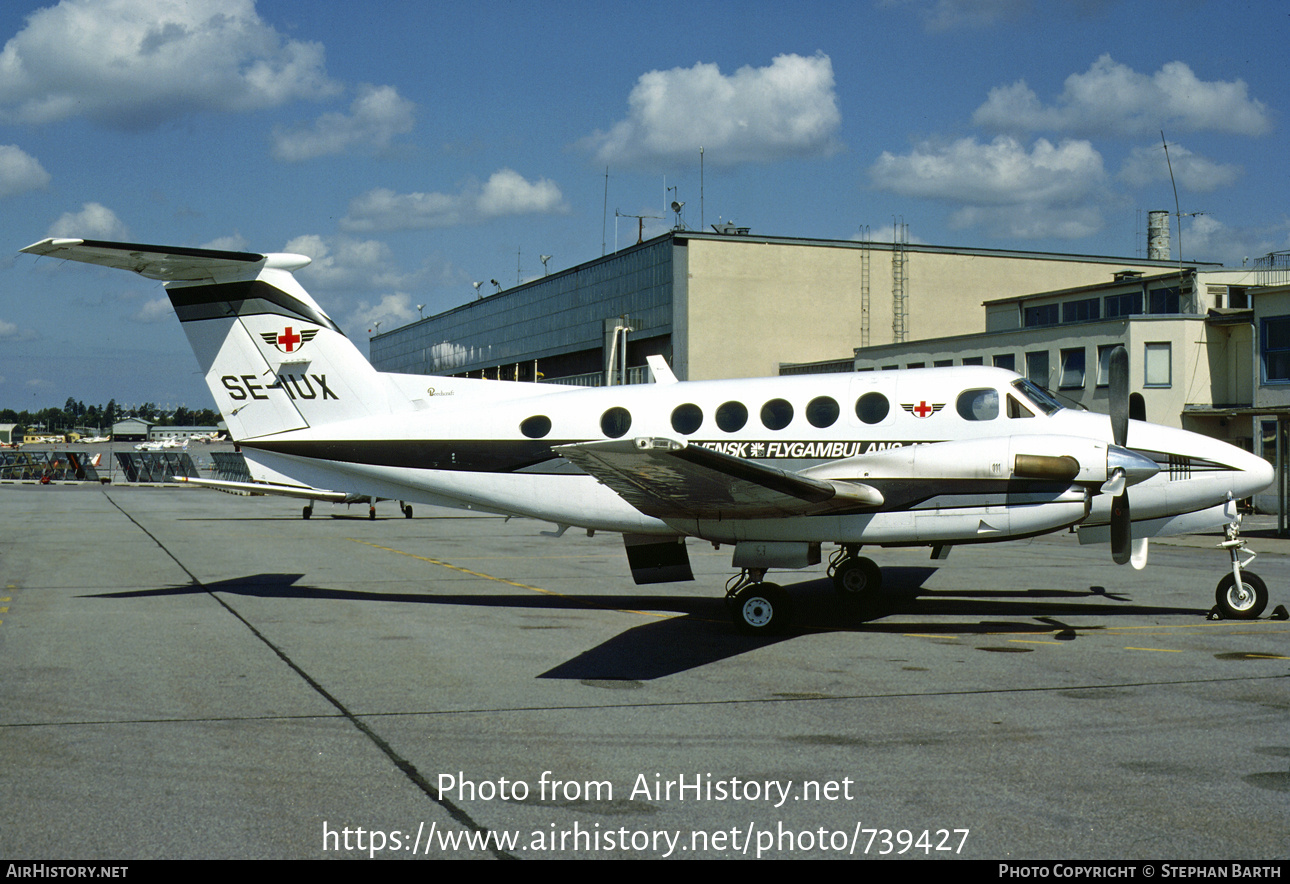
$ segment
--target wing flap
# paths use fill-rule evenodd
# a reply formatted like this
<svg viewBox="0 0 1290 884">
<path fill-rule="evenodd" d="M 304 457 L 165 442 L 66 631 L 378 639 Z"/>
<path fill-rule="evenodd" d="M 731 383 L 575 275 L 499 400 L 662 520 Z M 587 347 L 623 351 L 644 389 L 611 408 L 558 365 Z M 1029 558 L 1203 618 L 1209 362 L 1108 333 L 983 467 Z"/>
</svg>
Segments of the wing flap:
<svg viewBox="0 0 1290 884">
<path fill-rule="evenodd" d="M 872 487 L 856 483 L 810 478 L 680 441 L 663 438 L 638 438 L 630 440 L 613 440 L 558 446 L 553 450 L 605 484 L 646 515 L 658 518 L 734 519 L 819 514 L 845 509 L 878 507 L 884 501 L 880 493 Z"/>
</svg>

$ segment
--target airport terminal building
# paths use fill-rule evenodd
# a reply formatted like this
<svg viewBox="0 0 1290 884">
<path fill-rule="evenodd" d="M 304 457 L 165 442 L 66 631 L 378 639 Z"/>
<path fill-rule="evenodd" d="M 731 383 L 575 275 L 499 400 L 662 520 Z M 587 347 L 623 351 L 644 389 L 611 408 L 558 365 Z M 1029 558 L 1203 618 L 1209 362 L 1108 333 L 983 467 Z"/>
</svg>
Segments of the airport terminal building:
<svg viewBox="0 0 1290 884">
<path fill-rule="evenodd" d="M 1159 274 L 1179 266 L 1168 261 L 982 249 L 954 249 L 916 244 L 801 239 L 753 235 L 745 229 L 728 228 L 721 232 L 673 231 L 590 262 L 463 304 L 459 307 L 372 337 L 372 362 L 383 371 L 602 385 L 647 380 L 646 356 L 663 354 L 682 381 L 778 375 L 782 364 L 835 360 L 860 348 L 986 330 L 982 302 L 1111 281 L 1117 273 Z M 1211 269 L 1214 265 L 1189 263 L 1187 269 Z"/>
</svg>

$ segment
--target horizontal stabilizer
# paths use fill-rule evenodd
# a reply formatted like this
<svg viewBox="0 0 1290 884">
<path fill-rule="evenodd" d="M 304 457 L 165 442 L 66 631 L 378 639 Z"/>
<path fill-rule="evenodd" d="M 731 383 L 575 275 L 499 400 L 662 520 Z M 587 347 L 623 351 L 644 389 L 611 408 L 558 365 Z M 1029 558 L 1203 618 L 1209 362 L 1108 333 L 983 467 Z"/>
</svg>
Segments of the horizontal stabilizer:
<svg viewBox="0 0 1290 884">
<path fill-rule="evenodd" d="M 46 256 L 132 271 L 149 278 L 165 281 L 214 282 L 255 276 L 261 268 L 268 266 L 288 270 L 295 270 L 308 265 L 311 259 L 301 255 L 265 254 L 62 238 L 48 238 L 22 249 L 24 253 Z"/>
<path fill-rule="evenodd" d="M 639 438 L 630 440 L 612 440 L 557 446 L 555 451 L 609 487 L 643 513 L 658 518 L 739 519 L 786 515 L 806 515 L 880 506 L 884 498 L 875 488 L 857 483 L 810 478 L 680 441 L 663 438 Z"/>
<path fill-rule="evenodd" d="M 174 481 L 190 485 L 231 492 L 280 496 L 337 503 L 371 503 L 371 499 L 367 496 L 300 486 L 294 486 L 252 482 L 241 482 L 218 480 L 197 479 L 175 476 Z"/>
</svg>

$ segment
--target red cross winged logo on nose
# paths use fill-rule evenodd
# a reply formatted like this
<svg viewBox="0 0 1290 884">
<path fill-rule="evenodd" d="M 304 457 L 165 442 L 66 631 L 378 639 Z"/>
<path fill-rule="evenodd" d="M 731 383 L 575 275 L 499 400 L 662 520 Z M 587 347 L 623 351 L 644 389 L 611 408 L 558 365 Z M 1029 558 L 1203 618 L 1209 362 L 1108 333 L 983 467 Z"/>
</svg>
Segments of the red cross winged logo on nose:
<svg viewBox="0 0 1290 884">
<path fill-rule="evenodd" d="M 944 407 L 944 403 L 937 403 L 929 404 L 925 399 L 917 403 L 902 403 L 902 409 L 915 416 L 921 418 L 926 418 L 938 412 Z"/>
<path fill-rule="evenodd" d="M 307 343 L 313 340 L 319 329 L 302 329 L 297 332 L 290 326 L 286 326 L 283 332 L 264 332 L 260 333 L 265 343 L 284 353 L 296 353 Z"/>
</svg>

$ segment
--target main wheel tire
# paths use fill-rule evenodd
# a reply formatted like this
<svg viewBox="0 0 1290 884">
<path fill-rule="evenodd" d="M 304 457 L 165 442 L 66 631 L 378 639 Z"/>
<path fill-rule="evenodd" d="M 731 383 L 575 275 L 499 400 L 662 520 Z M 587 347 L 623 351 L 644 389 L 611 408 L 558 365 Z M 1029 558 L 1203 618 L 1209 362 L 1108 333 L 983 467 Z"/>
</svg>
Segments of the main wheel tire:
<svg viewBox="0 0 1290 884">
<path fill-rule="evenodd" d="M 409 504 L 404 506 L 403 513 L 406 519 L 413 519 L 413 506 Z"/>
<path fill-rule="evenodd" d="M 835 590 L 840 594 L 847 597 L 855 597 L 875 594 L 881 589 L 882 579 L 881 569 L 870 559 L 862 557 L 848 557 L 841 562 L 834 571 L 833 579 Z"/>
<path fill-rule="evenodd" d="M 779 633 L 785 629 L 791 619 L 791 608 L 788 595 L 779 585 L 761 582 L 752 584 L 739 591 L 734 598 L 733 612 L 736 626 L 743 632 L 753 635 L 765 635 Z"/>
<path fill-rule="evenodd" d="M 1263 580 L 1253 573 L 1243 571 L 1241 577 L 1242 589 L 1238 589 L 1234 573 L 1227 573 L 1218 584 L 1216 594 L 1216 603 L 1224 619 L 1256 619 L 1264 610 L 1268 601 L 1268 590 Z"/>
<path fill-rule="evenodd" d="M 302 515 L 303 519 L 307 520 L 311 518 L 312 512 L 312 506 L 305 506 L 302 511 Z"/>
</svg>

